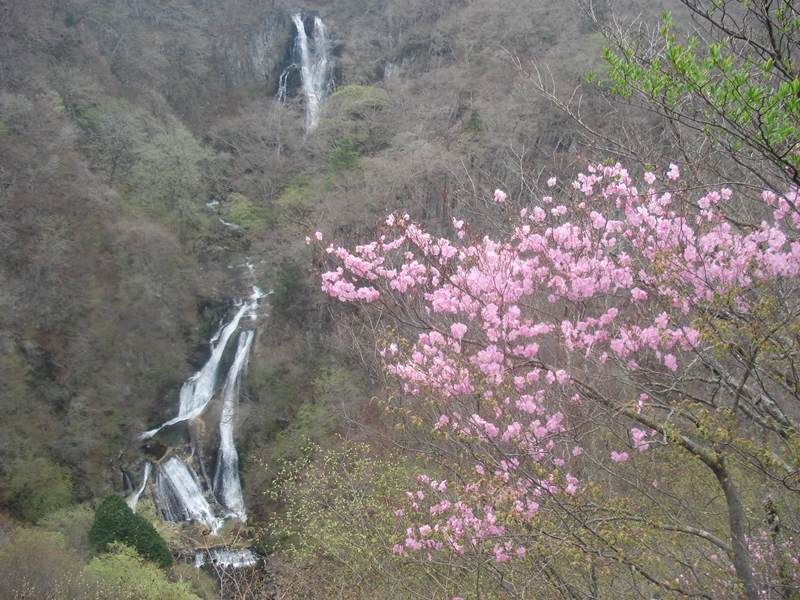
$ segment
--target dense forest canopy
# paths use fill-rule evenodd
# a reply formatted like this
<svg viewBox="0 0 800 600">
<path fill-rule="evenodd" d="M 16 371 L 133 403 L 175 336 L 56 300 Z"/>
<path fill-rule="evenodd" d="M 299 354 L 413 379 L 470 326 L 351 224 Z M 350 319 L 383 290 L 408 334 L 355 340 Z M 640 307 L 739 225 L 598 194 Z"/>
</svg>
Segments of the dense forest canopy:
<svg viewBox="0 0 800 600">
<path fill-rule="evenodd" d="M 8 0 L 0 12 L 0 596 L 28 598 L 297 598 L 794 598 L 798 593 L 797 281 L 798 247 L 798 11 L 789 0 L 548 1 L 542 0 L 336 0 L 294 4 L 248 0 Z M 205 362 L 216 327 L 254 284 L 269 293 L 258 321 L 236 432 L 237 456 L 249 518 L 214 540 L 196 524 L 164 524 L 146 492 L 134 515 L 118 500 L 145 463 L 176 453 L 168 436 L 191 440 L 191 453 L 206 437 L 203 420 L 143 442 L 141 435 L 173 417 L 181 383 Z M 297 62 L 298 13 L 309 37 L 316 17 L 324 21 L 329 78 L 314 122 Z M 242 570 L 196 569 L 180 558 L 221 543 L 254 547 L 271 560 Z"/>
</svg>

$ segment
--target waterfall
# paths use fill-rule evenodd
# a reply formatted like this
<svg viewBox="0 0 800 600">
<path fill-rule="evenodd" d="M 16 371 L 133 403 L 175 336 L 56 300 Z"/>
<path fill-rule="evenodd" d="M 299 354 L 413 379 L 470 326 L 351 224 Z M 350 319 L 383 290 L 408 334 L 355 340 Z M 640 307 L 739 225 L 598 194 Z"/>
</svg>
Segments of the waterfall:
<svg viewBox="0 0 800 600">
<path fill-rule="evenodd" d="M 205 497 L 201 486 L 194 472 L 178 456 L 172 456 L 159 466 L 159 470 L 156 480 L 156 495 L 159 499 L 162 515 L 167 521 L 195 520 L 204 524 L 210 529 L 212 534 L 216 534 L 223 520 L 216 518 L 213 510 Z"/>
<path fill-rule="evenodd" d="M 123 484 L 123 493 L 127 495 L 131 494 L 135 491 L 133 485 L 132 481 L 129 474 L 123 469 L 121 469 L 122 478 Z"/>
<path fill-rule="evenodd" d="M 160 426 L 143 434 L 141 439 L 147 439 L 151 437 L 164 427 L 183 421 L 187 421 L 200 415 L 214 395 L 219 364 L 229 339 L 237 329 L 242 318 L 247 315 L 253 316 L 259 299 L 265 295 L 255 287 L 254 293 L 249 302 L 243 303 L 232 320 L 219 331 L 211 340 L 212 350 L 211 356 L 203 368 L 187 380 L 181 388 L 178 416 L 164 423 Z"/>
<path fill-rule="evenodd" d="M 190 421 L 199 425 L 193 434 L 193 441 L 202 441 L 203 423 L 200 419 L 210 402 L 217 396 L 221 404 L 220 443 L 213 487 L 214 496 L 208 494 L 211 487 L 206 477 L 201 443 L 196 446 L 201 449 L 196 453 L 193 445 L 191 457 L 184 458 L 173 452 L 158 464 L 153 486 L 153 495 L 163 518 L 168 521 L 194 520 L 204 524 L 215 536 L 225 520 L 231 517 L 243 522 L 247 519 L 238 472 L 238 457 L 234 442 L 235 411 L 238 405 L 242 378 L 246 372 L 249 354 L 255 335 L 253 329 L 242 331 L 239 335 L 235 354 L 220 393 L 218 383 L 218 377 L 224 354 L 244 318 L 255 319 L 259 299 L 266 295 L 254 286 L 253 293 L 248 301 L 239 303 L 236 313 L 230 321 L 223 324 L 211 340 L 211 354 L 205 365 L 185 382 L 180 390 L 178 415 L 158 427 L 143 434 L 142 439 L 151 438 L 167 426 Z M 151 466 L 149 462 L 145 465 L 142 486 L 128 501 L 133 510 L 147 483 Z M 202 473 L 208 487 L 202 485 L 198 472 Z"/>
<path fill-rule="evenodd" d="M 234 424 L 235 410 L 238 403 L 241 377 L 246 371 L 248 357 L 254 334 L 253 330 L 241 332 L 235 359 L 229 371 L 222 393 L 223 405 L 220 426 L 220 443 L 216 470 L 214 478 L 214 491 L 217 499 L 241 521 L 246 522 L 246 515 L 238 473 L 238 456 L 234 441 Z"/>
<path fill-rule="evenodd" d="M 255 566 L 258 562 L 258 557 L 254 551 L 248 548 L 236 550 L 231 550 L 223 548 L 212 548 L 208 550 L 197 550 L 195 554 L 195 567 L 199 568 L 205 565 L 207 556 L 211 563 L 218 567 L 229 567 L 233 568 L 250 567 Z"/>
<path fill-rule="evenodd" d="M 300 69 L 301 86 L 305 101 L 305 125 L 307 131 L 311 131 L 318 125 L 320 104 L 325 97 L 329 94 L 332 81 L 332 62 L 330 58 L 325 25 L 319 16 L 315 15 L 312 35 L 310 39 L 306 31 L 302 13 L 298 12 L 292 14 L 292 20 L 296 28 L 297 34 L 293 42 L 293 48 L 291 54 L 291 63 L 284 69 L 279 78 L 277 97 L 282 102 L 286 101 L 288 79 L 292 71 Z"/>
<path fill-rule="evenodd" d="M 129 506 L 134 513 L 136 512 L 136 507 L 139 498 L 143 492 L 145 488 L 152 468 L 152 464 L 149 461 L 145 463 L 142 479 L 142 483 L 139 489 L 132 494 L 126 501 Z"/>
</svg>

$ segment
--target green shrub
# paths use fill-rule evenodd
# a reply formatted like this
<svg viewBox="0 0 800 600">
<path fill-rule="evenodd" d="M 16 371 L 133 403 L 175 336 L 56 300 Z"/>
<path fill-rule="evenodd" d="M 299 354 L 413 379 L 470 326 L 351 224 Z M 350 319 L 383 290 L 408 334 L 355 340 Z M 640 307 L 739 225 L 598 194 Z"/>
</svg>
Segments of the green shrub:
<svg viewBox="0 0 800 600">
<path fill-rule="evenodd" d="M 72 500 L 72 481 L 69 469 L 56 464 L 50 459 L 44 456 L 36 456 L 29 458 L 23 458 L 13 462 L 9 468 L 10 473 L 4 484 L 2 505 L 11 512 L 25 521 L 36 522 L 51 512 L 67 506 Z"/>
<path fill-rule="evenodd" d="M 190 592 L 187 582 L 170 582 L 164 573 L 142 559 L 130 548 L 121 544 L 114 544 L 109 548 L 110 553 L 93 559 L 85 570 L 86 575 L 95 582 L 102 592 L 102 597 L 111 598 L 135 598 L 139 600 L 199 600 L 199 597 Z"/>
<path fill-rule="evenodd" d="M 349 136 L 353 144 L 353 148 L 362 153 L 369 155 L 388 146 L 395 132 L 391 124 L 394 118 L 388 93 L 384 90 L 376 87 L 357 85 L 349 85 L 339 89 L 326 100 L 320 127 L 320 135 L 330 140 L 340 140 L 345 136 Z"/>
<path fill-rule="evenodd" d="M 115 494 L 111 494 L 106 496 L 96 510 L 94 520 L 89 531 L 89 542 L 100 550 L 107 551 L 110 545 L 118 541 L 132 547 L 143 557 L 153 561 L 163 567 L 171 565 L 173 560 L 164 540 L 150 523 L 141 517 L 133 513 L 123 498 Z"/>
<path fill-rule="evenodd" d="M 250 202 L 248 198 L 239 193 L 233 193 L 228 196 L 227 220 L 249 233 L 259 231 L 265 229 L 269 222 L 269 215 L 265 207 L 260 207 Z"/>
<path fill-rule="evenodd" d="M 312 181 L 307 177 L 298 176 L 293 179 L 291 183 L 282 190 L 275 201 L 275 210 L 277 215 L 295 219 L 305 216 L 310 212 L 313 204 L 314 190 L 312 186 Z"/>
<path fill-rule="evenodd" d="M 39 521 L 39 525 L 49 531 L 63 534 L 67 548 L 86 558 L 90 555 L 90 545 L 88 541 L 88 533 L 94 518 L 94 511 L 88 503 L 60 509 L 49 514 L 43 519 Z"/>
<path fill-rule="evenodd" d="M 346 135 L 339 141 L 338 146 L 331 155 L 329 164 L 332 171 L 337 172 L 358 168 L 360 164 L 358 154 L 354 149 L 350 136 Z"/>
<path fill-rule="evenodd" d="M 481 119 L 477 108 L 473 108 L 470 113 L 470 115 L 466 122 L 464 126 L 464 131 L 468 133 L 480 133 L 483 129 L 483 124 Z"/>
<path fill-rule="evenodd" d="M 7 534 L 0 536 L 0 599 L 17 599 L 84 598 L 78 578 L 82 566 L 80 557 L 65 549 L 64 535 L 58 533 L 29 528 L 18 528 Z"/>
</svg>

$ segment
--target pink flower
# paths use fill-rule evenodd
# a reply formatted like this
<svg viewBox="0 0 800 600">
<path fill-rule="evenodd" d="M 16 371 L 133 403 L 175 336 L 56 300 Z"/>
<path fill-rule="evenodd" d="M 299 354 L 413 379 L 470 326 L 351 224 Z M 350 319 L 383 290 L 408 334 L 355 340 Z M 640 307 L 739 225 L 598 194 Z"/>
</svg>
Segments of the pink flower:
<svg viewBox="0 0 800 600">
<path fill-rule="evenodd" d="M 557 182 L 557 178 L 554 176 L 547 180 L 547 183 L 548 187 L 552 187 L 556 185 Z"/>
<path fill-rule="evenodd" d="M 667 174 L 668 178 L 671 180 L 677 180 L 680 176 L 679 168 L 676 164 L 672 163 L 671 162 L 670 167 L 670 168 Z"/>
<path fill-rule="evenodd" d="M 511 558 L 503 550 L 503 548 L 498 545 L 495 548 L 494 552 L 497 562 L 502 563 L 507 562 Z"/>
<path fill-rule="evenodd" d="M 656 180 L 656 176 L 654 173 L 650 172 L 646 172 L 644 176 L 645 181 L 650 185 L 652 185 Z"/>
<path fill-rule="evenodd" d="M 575 446 L 572 451 L 572 454 L 577 457 L 581 455 L 583 451 L 581 447 L 579 446 Z"/>
<path fill-rule="evenodd" d="M 570 474 L 568 473 L 566 477 L 568 484 L 566 491 L 569 495 L 574 495 L 578 488 L 578 479 Z"/>
<path fill-rule="evenodd" d="M 315 237 L 318 241 L 322 241 L 323 239 L 323 235 L 320 231 L 316 231 L 318 232 L 315 232 Z"/>
<path fill-rule="evenodd" d="M 619 463 L 627 461 L 629 457 L 627 453 L 625 452 L 619 453 L 615 451 L 611 451 L 611 457 L 613 461 Z"/>
<path fill-rule="evenodd" d="M 453 323 L 450 328 L 453 337 L 457 340 L 461 340 L 468 329 L 467 326 L 461 323 Z"/>
<path fill-rule="evenodd" d="M 496 189 L 494 193 L 494 201 L 500 203 L 501 203 L 505 202 L 507 198 L 507 194 L 501 190 L 500 189 Z"/>
<path fill-rule="evenodd" d="M 638 449 L 641 453 L 649 449 L 649 443 L 643 441 L 648 434 L 648 433 L 637 428 L 631 428 L 631 435 L 633 442 L 634 447 Z"/>
</svg>

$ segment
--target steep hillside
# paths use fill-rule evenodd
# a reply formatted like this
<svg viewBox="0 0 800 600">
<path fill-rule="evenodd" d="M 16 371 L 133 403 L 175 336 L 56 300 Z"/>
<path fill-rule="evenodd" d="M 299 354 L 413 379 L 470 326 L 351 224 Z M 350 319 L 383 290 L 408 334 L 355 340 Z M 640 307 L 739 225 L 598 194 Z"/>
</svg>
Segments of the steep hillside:
<svg viewBox="0 0 800 600">
<path fill-rule="evenodd" d="M 569 94 L 599 59 L 591 22 L 568 5 L 545 2 L 311 2 L 302 9 L 320 12 L 329 28 L 335 65 L 335 93 L 326 102 L 318 129 L 304 133 L 301 94 L 281 105 L 274 96 L 293 31 L 289 6 L 245 0 L 185 2 L 71 0 L 6 4 L 2 13 L 0 117 L 2 121 L 2 309 L 4 412 L 3 506 L 19 516 L 36 517 L 25 504 L 36 494 L 25 475 L 36 460 L 61 475 L 54 480 L 81 500 L 111 486 L 116 476 L 107 465 L 152 419 L 163 415 L 176 386 L 199 357 L 206 321 L 230 293 L 218 285 L 229 254 L 250 248 L 259 261 L 258 279 L 276 289 L 277 327 L 289 327 L 288 340 L 306 339 L 312 345 L 293 347 L 301 365 L 316 353 L 325 328 L 307 271 L 310 257 L 301 239 L 311 227 L 355 238 L 367 233 L 388 209 L 405 210 L 437 227 L 448 221 L 454 208 L 482 219 L 488 191 L 501 184 L 514 196 L 527 193 L 544 166 L 569 169 L 579 147 L 575 124 L 530 89 L 525 71 L 536 63 L 560 93 Z M 290 421 L 309 389 L 300 387 L 281 407 L 263 407 L 282 423 Z M 254 365 L 254 378 L 285 385 L 266 349 Z M 337 168 L 332 160 L 346 137 L 358 159 L 347 168 Z M 586 91 L 584 111 L 593 111 L 598 100 Z M 254 389 L 255 398 L 267 402 L 268 391 Z M 279 334 L 260 346 L 281 344 Z M 217 215 L 205 205 L 218 200 Z"/>
<path fill-rule="evenodd" d="M 247 502 L 257 524 L 276 508 L 263 494 L 281 462 L 305 455 L 313 442 L 328 444 L 338 432 L 361 440 L 378 439 L 389 427 L 371 398 L 385 383 L 376 367 L 374 342 L 353 310 L 335 305 L 321 294 L 316 272 L 325 260 L 304 242 L 314 230 L 350 243 L 367 239 L 389 211 L 408 213 L 437 233 L 449 228 L 454 216 L 471 218 L 476 227 L 502 229 L 506 221 L 489 201 L 495 187 L 502 187 L 514 201 L 528 197 L 545 174 L 569 174 L 602 151 L 586 144 L 586 132 L 538 89 L 537 71 L 555 99 L 572 100 L 596 132 L 618 131 L 617 115 L 597 91 L 583 84 L 586 71 L 601 67 L 598 26 L 572 4 L 538 0 L 382 0 L 310 1 L 305 5 L 253 0 L 25 0 L 0 6 L 0 460 L 0 511 L 17 521 L 35 523 L 54 510 L 122 490 L 121 467 L 134 468 L 144 460 L 139 435 L 173 415 L 178 387 L 206 358 L 208 339 L 232 300 L 254 283 L 269 291 L 270 318 L 260 325 L 250 364 L 249 391 L 238 439 Z M 306 131 L 303 93 L 296 80 L 282 103 L 275 96 L 297 32 L 291 16 L 298 11 L 324 19 L 334 68 L 330 96 L 323 101 L 318 127 Z M 642 148 L 656 149 L 668 143 L 642 114 Z M 642 3 L 631 2 L 622 12 L 635 15 Z M 645 3 L 647 11 L 659 12 L 662 3 Z M 611 22 L 606 5 L 599 21 Z"/>
</svg>

